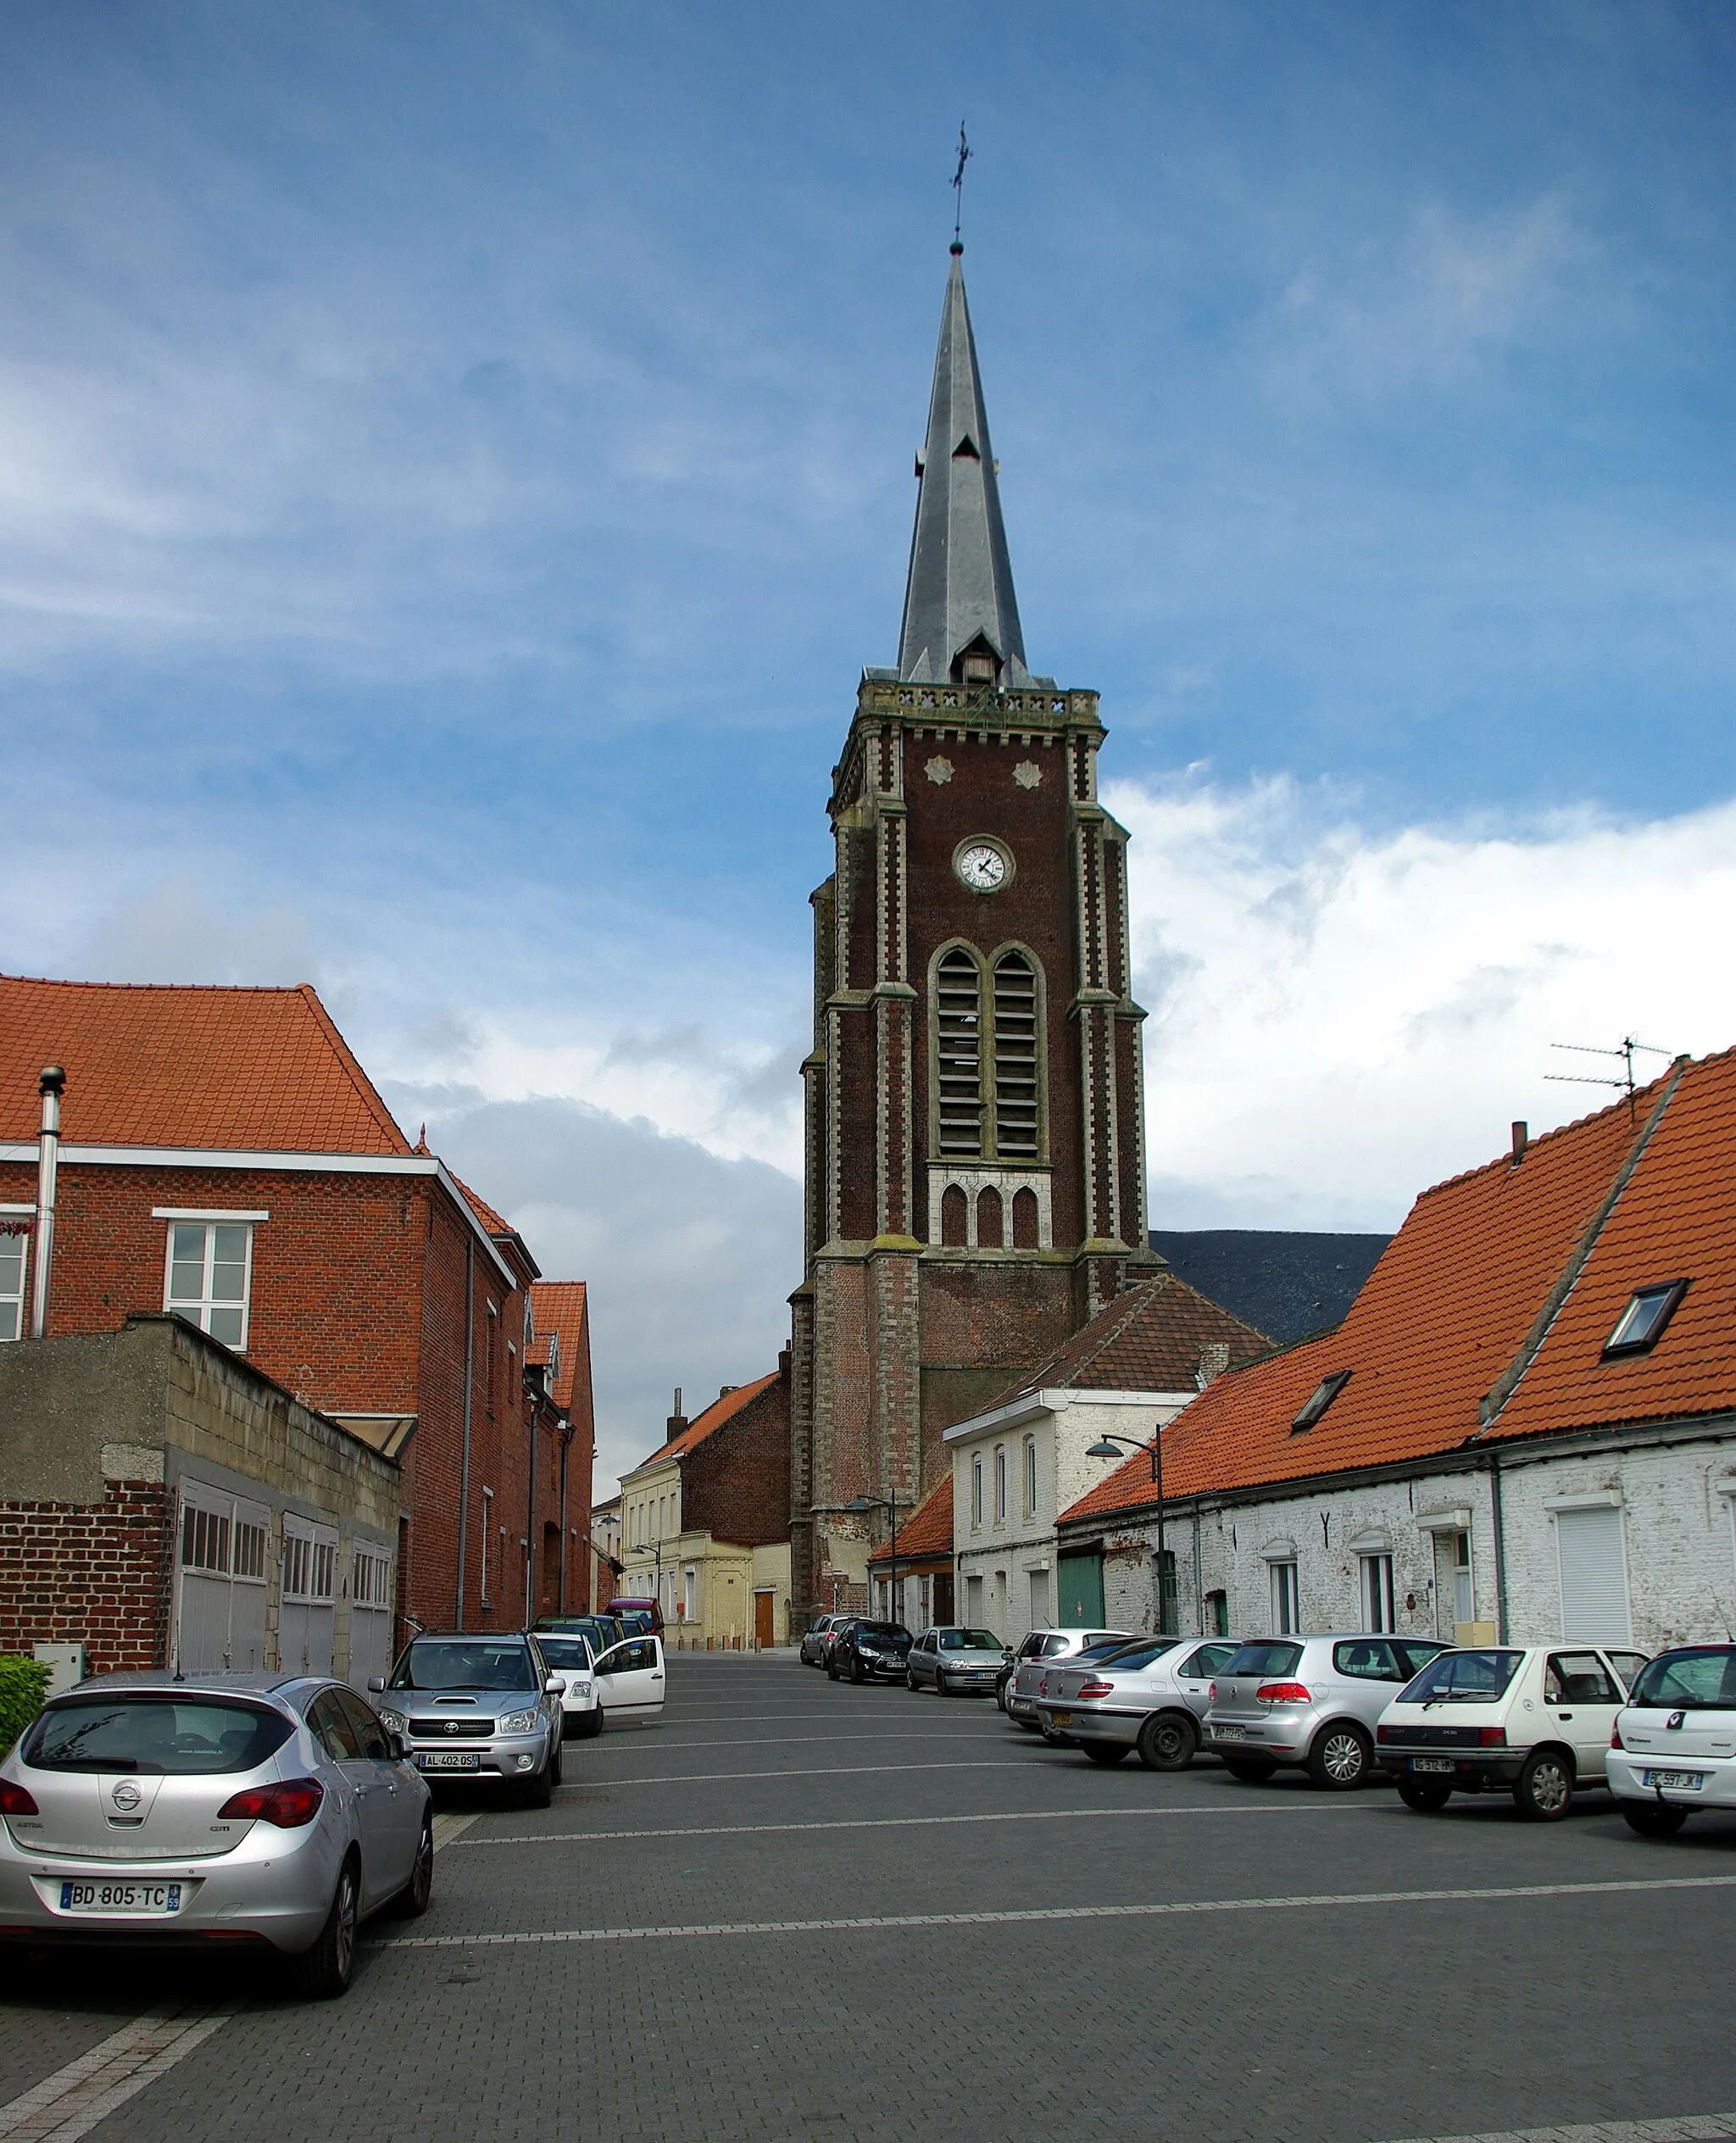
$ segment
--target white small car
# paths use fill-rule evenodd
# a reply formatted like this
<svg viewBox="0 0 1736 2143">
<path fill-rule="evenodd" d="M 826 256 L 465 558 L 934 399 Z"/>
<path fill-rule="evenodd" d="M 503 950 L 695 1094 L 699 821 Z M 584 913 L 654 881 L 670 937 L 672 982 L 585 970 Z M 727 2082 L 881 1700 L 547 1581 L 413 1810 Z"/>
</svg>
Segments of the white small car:
<svg viewBox="0 0 1736 2143">
<path fill-rule="evenodd" d="M 1646 1662 L 1640 1653 L 1565 1643 L 1548 1646 L 1467 1648 L 1445 1651 L 1429 1662 L 1382 1712 L 1377 1732 L 1378 1760 L 1394 1774 L 1400 1798 L 1418 1812 L 1438 1812 L 1455 1791 L 1510 1790 L 1521 1815 L 1534 1821 L 1555 1821 L 1566 1813 L 1575 1790 L 1606 1785 L 1605 1761 L 1616 1716 L 1627 1700 L 1627 1688 Z"/>
<path fill-rule="evenodd" d="M 1035 1732 L 1040 1726 L 1034 1703 L 1047 1667 L 1052 1662 L 1073 1658 L 1086 1647 L 1130 1642 L 1131 1633 L 1071 1627 L 1032 1631 L 1016 1649 L 1011 1673 L 1001 1682 L 997 1694 L 1001 1710 L 1021 1728 Z"/>
<path fill-rule="evenodd" d="M 661 1639 L 651 1634 L 630 1638 L 604 1650 L 595 1662 L 594 1678 L 605 1722 L 612 1726 L 626 1723 L 660 1723 L 665 1690 L 665 1662 Z"/>
<path fill-rule="evenodd" d="M 1605 1767 L 1609 1784 L 1629 1827 L 1643 1836 L 1667 1838 L 1679 1830 L 1692 1809 L 1736 1809 L 1736 1645 L 1674 1648 L 1654 1657 L 1634 1683 L 1628 1706 L 1617 1714 Z"/>
<path fill-rule="evenodd" d="M 596 1662 L 591 1643 L 585 1634 L 539 1632 L 537 1639 L 545 1660 L 554 1673 L 565 1678 L 565 1687 L 561 1696 L 564 1739 L 592 1738 L 602 1732 L 604 1722 L 604 1706 L 595 1669 Z"/>
</svg>

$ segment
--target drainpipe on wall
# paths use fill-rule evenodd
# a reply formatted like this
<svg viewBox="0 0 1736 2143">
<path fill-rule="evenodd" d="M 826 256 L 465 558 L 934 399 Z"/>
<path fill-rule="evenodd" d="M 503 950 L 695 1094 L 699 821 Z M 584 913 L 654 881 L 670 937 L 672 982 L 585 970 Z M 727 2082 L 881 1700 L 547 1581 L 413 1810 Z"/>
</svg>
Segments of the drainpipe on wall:
<svg viewBox="0 0 1736 2143">
<path fill-rule="evenodd" d="M 56 1065 L 42 1069 L 38 1084 L 42 1105 L 31 1294 L 31 1337 L 39 1339 L 46 1336 L 53 1256 L 60 1121 L 60 1099 L 65 1087 L 65 1072 Z"/>
<path fill-rule="evenodd" d="M 1492 1450 L 1488 1456 L 1491 1487 L 1491 1507 L 1497 1600 L 1497 1642 L 1504 1646 L 1508 1641 L 1508 1611 L 1501 1477 L 1498 1454 Z"/>
<path fill-rule="evenodd" d="M 467 1228 L 465 1241 L 465 1382 L 463 1407 L 455 1628 L 461 1632 L 466 1628 L 465 1612 L 468 1521 L 472 1434 L 475 1316 L 474 1237 Z"/>
</svg>

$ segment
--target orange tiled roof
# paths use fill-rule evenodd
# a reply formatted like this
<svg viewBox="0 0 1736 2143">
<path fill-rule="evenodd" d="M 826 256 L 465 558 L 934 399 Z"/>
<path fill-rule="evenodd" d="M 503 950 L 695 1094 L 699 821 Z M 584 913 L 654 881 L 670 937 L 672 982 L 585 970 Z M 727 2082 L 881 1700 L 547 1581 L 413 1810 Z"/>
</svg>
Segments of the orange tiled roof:
<svg viewBox="0 0 1736 2143">
<path fill-rule="evenodd" d="M 0 1140 L 35 1141 L 40 1121 L 37 1077 L 46 1064 L 59 1063 L 68 1072 L 61 1126 L 69 1144 L 407 1155 L 412 1149 L 309 985 L 287 988 L 169 987 L 75 983 L 0 976 Z"/>
<path fill-rule="evenodd" d="M 950 1466 L 911 1513 L 907 1523 L 899 1529 L 898 1544 L 900 1560 L 951 1554 L 954 1539 L 954 1478 Z M 890 1562 L 891 1544 L 889 1537 L 874 1548 L 870 1559 L 872 1562 Z"/>
<path fill-rule="evenodd" d="M 1193 1389 L 1207 1345 L 1228 1345 L 1228 1367 L 1239 1367 L 1272 1350 L 1273 1341 L 1175 1276 L 1166 1272 L 1121 1293 L 1035 1369 L 1025 1373 L 993 1404 L 1000 1406 L 1024 1394 L 1048 1388 L 1176 1392 Z"/>
<path fill-rule="evenodd" d="M 1166 1495 L 1186 1497 L 1414 1459 L 1516 1437 L 1736 1408 L 1736 1350 L 1728 1339 L 1736 1283 L 1736 1241 L 1727 1224 L 1736 1195 L 1736 1053 L 1680 1066 L 1634 1099 L 1533 1141 L 1518 1166 L 1505 1157 L 1424 1192 L 1337 1330 L 1218 1379 L 1165 1430 Z M 1600 1350 L 1636 1288 L 1683 1277 L 1693 1285 L 1651 1353 L 1605 1363 Z M 1144 1506 L 1152 1500 L 1149 1462 L 1141 1456 L 1121 1467 L 1062 1516 L 1068 1522 Z M 1350 1379 L 1313 1429 L 1293 1434 L 1291 1421 L 1323 1377 L 1348 1369 Z"/>
<path fill-rule="evenodd" d="M 448 1170 L 459 1188 L 487 1233 L 495 1237 L 513 1237 L 518 1233 L 513 1226 L 473 1189 L 453 1172 Z"/>
<path fill-rule="evenodd" d="M 639 1463 L 642 1467 L 687 1452 L 726 1422 L 752 1400 L 776 1382 L 780 1372 L 775 1371 L 754 1382 L 737 1387 L 724 1394 L 692 1420 L 678 1435 L 665 1442 Z"/>
<path fill-rule="evenodd" d="M 565 1411 L 572 1408 L 576 1383 L 582 1363 L 586 1383 L 589 1382 L 589 1350 L 587 1283 L 581 1282 L 538 1282 L 531 1286 L 533 1322 L 539 1334 L 557 1333 L 559 1340 L 559 1367 L 552 1394 L 556 1405 Z"/>
</svg>

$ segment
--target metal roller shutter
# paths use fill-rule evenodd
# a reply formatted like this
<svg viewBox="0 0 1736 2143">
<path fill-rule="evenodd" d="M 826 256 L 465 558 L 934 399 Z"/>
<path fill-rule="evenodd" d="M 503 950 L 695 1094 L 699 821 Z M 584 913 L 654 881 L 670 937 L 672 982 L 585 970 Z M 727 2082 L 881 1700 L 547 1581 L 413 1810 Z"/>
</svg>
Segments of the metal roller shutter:
<svg viewBox="0 0 1736 2143">
<path fill-rule="evenodd" d="M 1562 1638 L 1568 1640 L 1627 1645 L 1632 1641 L 1621 1509 L 1611 1506 L 1557 1511 L 1555 1515 L 1560 1570 Z"/>
</svg>

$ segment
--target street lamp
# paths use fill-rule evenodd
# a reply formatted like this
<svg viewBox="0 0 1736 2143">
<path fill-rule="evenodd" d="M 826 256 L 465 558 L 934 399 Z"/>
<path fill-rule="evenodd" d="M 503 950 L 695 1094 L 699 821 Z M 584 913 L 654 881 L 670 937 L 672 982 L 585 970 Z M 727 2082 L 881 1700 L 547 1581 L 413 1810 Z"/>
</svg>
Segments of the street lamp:
<svg viewBox="0 0 1736 2143">
<path fill-rule="evenodd" d="M 1149 1444 L 1104 1431 L 1084 1454 L 1093 1458 L 1121 1458 L 1122 1445 L 1129 1450 L 1144 1450 L 1150 1456 L 1151 1476 L 1156 1489 L 1157 1562 L 1156 1611 L 1159 1634 L 1167 1634 L 1167 1617 L 1164 1586 L 1165 1567 L 1165 1511 L 1161 1450 L 1161 1422 L 1157 1423 Z"/>
<path fill-rule="evenodd" d="M 891 1529 L 889 1597 L 893 1611 L 890 1619 L 897 1622 L 897 1513 L 900 1506 L 895 1500 L 864 1495 L 858 1496 L 841 1507 L 844 1511 L 857 1515 L 865 1515 L 878 1510 L 885 1510 L 889 1515 Z"/>
</svg>

